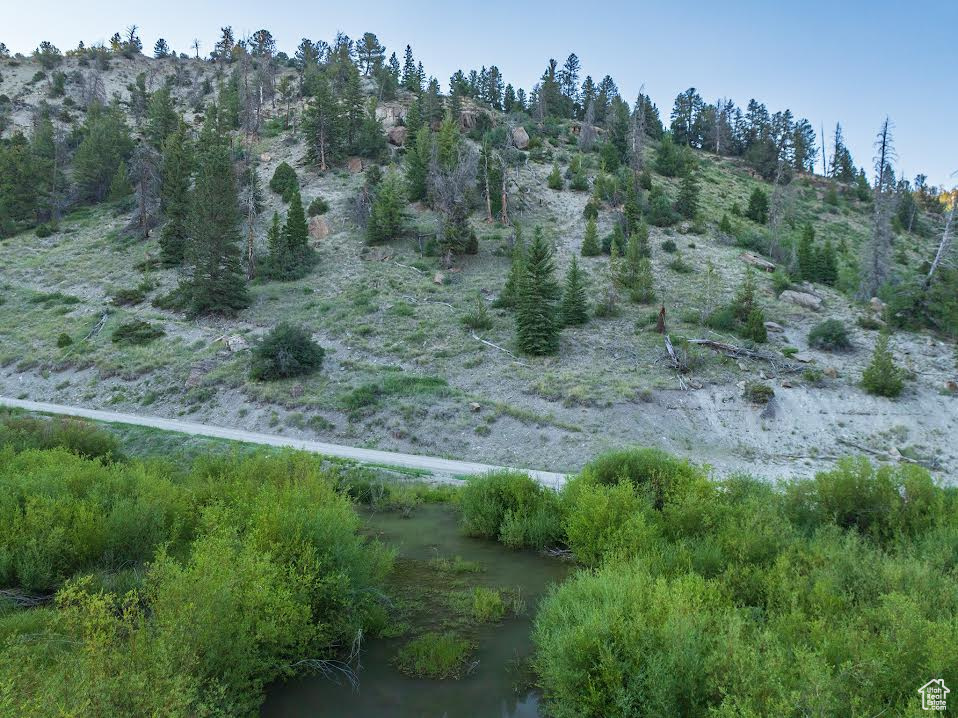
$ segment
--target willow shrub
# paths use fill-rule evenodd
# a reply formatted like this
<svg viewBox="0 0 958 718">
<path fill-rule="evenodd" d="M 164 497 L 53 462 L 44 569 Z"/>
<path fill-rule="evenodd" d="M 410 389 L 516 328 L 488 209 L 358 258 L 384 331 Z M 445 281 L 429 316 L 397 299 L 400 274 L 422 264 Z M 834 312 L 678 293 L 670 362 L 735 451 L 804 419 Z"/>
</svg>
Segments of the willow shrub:
<svg viewBox="0 0 958 718">
<path fill-rule="evenodd" d="M 956 490 L 938 487 L 923 468 L 912 465 L 874 467 L 866 459 L 847 459 L 812 479 L 797 480 L 778 486 L 742 476 L 711 482 L 702 470 L 657 451 L 639 450 L 609 454 L 589 464 L 562 491 L 564 539 L 586 569 L 554 589 L 542 603 L 535 622 L 536 668 L 551 715 L 612 718 L 636 715 L 697 716 L 917 715 L 917 688 L 932 676 L 958 683 L 958 515 Z"/>
<path fill-rule="evenodd" d="M 499 471 L 472 478 L 461 491 L 459 499 L 463 528 L 468 535 L 498 540 L 512 548 L 530 547 L 540 549 L 555 543 L 561 536 L 562 531 L 558 495 L 551 489 L 544 487 L 525 473 L 508 471 Z"/>
<path fill-rule="evenodd" d="M 0 582 L 20 593 L 57 590 L 53 607 L 24 611 L 0 605 L 0 715 L 241 715 L 256 712 L 265 682 L 302 670 L 317 660 L 334 659 L 382 617 L 376 596 L 391 562 L 391 553 L 359 535 L 360 520 L 348 498 L 336 490 L 340 478 L 317 457 L 292 453 L 202 460 L 190 471 L 170 476 L 160 465 L 104 464 L 58 450 L 17 452 L 0 449 Z"/>
</svg>

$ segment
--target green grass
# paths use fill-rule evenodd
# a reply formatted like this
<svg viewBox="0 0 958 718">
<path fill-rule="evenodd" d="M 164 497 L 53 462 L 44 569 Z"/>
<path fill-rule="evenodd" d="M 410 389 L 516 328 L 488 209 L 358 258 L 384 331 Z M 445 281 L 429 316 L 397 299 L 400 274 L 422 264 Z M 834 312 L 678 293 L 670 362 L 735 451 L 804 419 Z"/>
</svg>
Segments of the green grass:
<svg viewBox="0 0 958 718">
<path fill-rule="evenodd" d="M 473 643 L 450 632 L 430 632 L 409 642 L 398 651 L 395 662 L 400 671 L 412 677 L 438 679 L 459 679 L 466 673 L 468 666 L 468 658 L 475 647 Z"/>
</svg>

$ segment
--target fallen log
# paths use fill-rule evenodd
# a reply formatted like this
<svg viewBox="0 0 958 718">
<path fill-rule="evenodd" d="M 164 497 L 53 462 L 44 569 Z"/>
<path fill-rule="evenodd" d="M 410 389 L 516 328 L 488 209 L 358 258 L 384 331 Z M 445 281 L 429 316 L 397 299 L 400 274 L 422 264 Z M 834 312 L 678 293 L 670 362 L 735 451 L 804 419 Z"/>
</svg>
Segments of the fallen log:
<svg viewBox="0 0 958 718">
<path fill-rule="evenodd" d="M 793 372 L 801 371 L 801 367 L 784 359 L 777 354 L 751 349 L 709 339 L 689 339 L 688 343 L 703 346 L 736 359 L 746 358 L 764 361 L 770 364 L 778 370 Z"/>
<path fill-rule="evenodd" d="M 739 255 L 741 260 L 766 272 L 774 272 L 777 266 L 772 262 L 750 252 L 744 252 Z"/>
</svg>

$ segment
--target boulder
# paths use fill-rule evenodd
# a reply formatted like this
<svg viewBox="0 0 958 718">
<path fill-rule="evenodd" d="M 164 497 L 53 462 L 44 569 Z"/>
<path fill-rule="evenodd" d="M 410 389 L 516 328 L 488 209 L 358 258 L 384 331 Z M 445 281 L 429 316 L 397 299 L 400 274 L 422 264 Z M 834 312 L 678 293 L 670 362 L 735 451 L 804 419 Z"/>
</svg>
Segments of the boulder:
<svg viewBox="0 0 958 718">
<path fill-rule="evenodd" d="M 398 147 L 405 145 L 408 134 L 408 129 L 403 126 L 395 126 L 387 129 L 387 138 L 389 143 Z"/>
<path fill-rule="evenodd" d="M 744 252 L 739 255 L 741 260 L 766 272 L 774 272 L 776 268 L 776 264 L 750 252 Z"/>
<path fill-rule="evenodd" d="M 471 412 L 475 413 L 480 411 L 481 410 L 481 406 L 479 403 L 475 402 L 471 402 L 469 406 Z"/>
<path fill-rule="evenodd" d="M 951 380 L 945 381 L 945 388 L 947 392 L 954 393 L 958 393 L 958 382 Z"/>
<path fill-rule="evenodd" d="M 433 283 L 437 285 L 443 285 L 445 282 L 445 274 L 440 271 L 436 272 L 433 278 Z"/>
<path fill-rule="evenodd" d="M 271 162 L 272 158 L 270 154 L 266 153 L 262 153 L 259 158 L 261 162 L 266 163 L 267 163 Z"/>
<path fill-rule="evenodd" d="M 803 363 L 810 363 L 815 361 L 815 359 L 812 355 L 808 353 L 804 353 L 800 352 L 793 355 L 792 358 L 796 361 Z"/>
<path fill-rule="evenodd" d="M 815 311 L 819 311 L 822 306 L 822 299 L 812 294 L 793 290 L 785 290 L 779 295 L 779 299 L 790 302 L 799 306 Z"/>
<path fill-rule="evenodd" d="M 405 120 L 406 113 L 406 109 L 401 105 L 397 103 L 383 103 L 376 106 L 376 118 L 382 122 L 383 127 L 387 130 L 398 125 Z"/>
<path fill-rule="evenodd" d="M 880 315 L 884 313 L 885 308 L 885 304 L 882 300 L 877 297 L 872 297 L 870 301 L 870 307 L 875 313 Z"/>
<path fill-rule="evenodd" d="M 363 162 L 361 158 L 357 157 L 351 157 L 348 161 L 347 165 L 349 172 L 355 174 L 363 171 Z"/>
<path fill-rule="evenodd" d="M 528 148 L 530 139 L 528 134 L 523 126 L 517 126 L 511 130 L 511 139 L 516 148 L 520 150 L 524 150 Z"/>
<path fill-rule="evenodd" d="M 246 350 L 248 350 L 250 346 L 248 341 L 241 335 L 234 334 L 226 336 L 224 340 L 226 345 L 230 352 L 236 352 Z"/>
<path fill-rule="evenodd" d="M 837 379 L 838 375 L 838 370 L 834 367 L 826 367 L 823 371 L 823 375 L 829 378 L 833 379 Z"/>
<path fill-rule="evenodd" d="M 320 216 L 314 216 L 309 219 L 308 228 L 310 237 L 314 240 L 321 240 L 326 238 L 330 233 L 329 227 L 324 217 Z"/>
<path fill-rule="evenodd" d="M 784 332 L 784 327 L 781 325 L 773 321 L 765 321 L 764 325 L 767 331 L 770 332 L 779 333 Z"/>
</svg>

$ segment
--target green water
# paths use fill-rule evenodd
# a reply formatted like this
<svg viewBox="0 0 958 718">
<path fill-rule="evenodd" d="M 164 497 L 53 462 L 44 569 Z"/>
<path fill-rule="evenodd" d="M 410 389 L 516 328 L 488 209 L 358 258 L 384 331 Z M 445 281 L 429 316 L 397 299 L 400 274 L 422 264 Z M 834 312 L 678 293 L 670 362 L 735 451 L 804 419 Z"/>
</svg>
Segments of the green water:
<svg viewBox="0 0 958 718">
<path fill-rule="evenodd" d="M 372 513 L 366 516 L 369 534 L 398 549 L 397 568 L 389 582 L 411 630 L 400 638 L 370 640 L 363 646 L 358 688 L 354 690 L 348 683 L 337 684 L 320 676 L 307 676 L 270 687 L 262 712 L 263 717 L 386 718 L 537 718 L 540 714 L 538 694 L 530 687 L 527 660 L 532 650 L 530 632 L 536 604 L 550 584 L 564 580 L 570 568 L 562 563 L 527 552 L 513 552 L 497 544 L 461 536 L 455 511 L 445 505 L 424 505 L 406 520 L 397 513 Z M 391 663 L 398 649 L 425 630 L 446 630 L 450 628 L 476 642 L 477 649 L 469 662 L 479 661 L 473 670 L 460 680 L 431 680 L 406 677 Z M 510 612 L 500 622 L 478 625 L 448 608 L 449 598 L 478 585 L 520 593 L 527 607 L 518 617 Z M 431 559 L 459 557 L 482 565 L 479 573 L 443 573 L 434 569 Z"/>
</svg>

